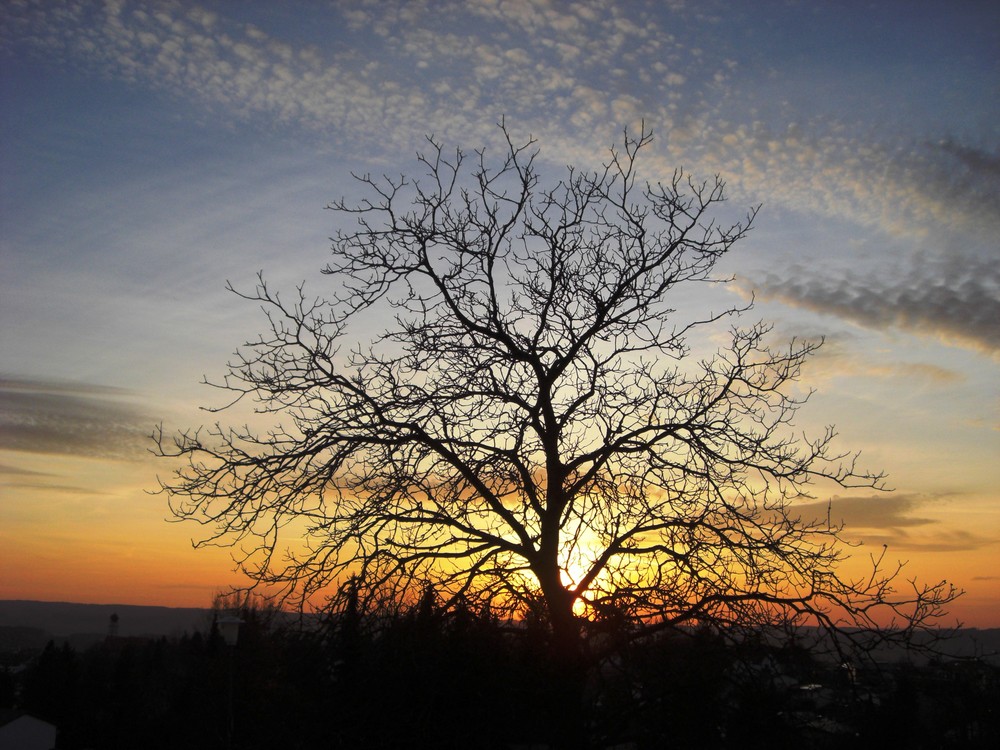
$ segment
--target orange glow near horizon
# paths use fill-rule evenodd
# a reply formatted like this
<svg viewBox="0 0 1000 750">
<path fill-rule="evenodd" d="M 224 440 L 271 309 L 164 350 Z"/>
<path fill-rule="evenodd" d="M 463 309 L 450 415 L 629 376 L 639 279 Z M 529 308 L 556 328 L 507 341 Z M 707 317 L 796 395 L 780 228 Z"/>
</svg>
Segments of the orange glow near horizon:
<svg viewBox="0 0 1000 750">
<path fill-rule="evenodd" d="M 165 524 L 160 498 L 137 494 L 145 502 L 141 513 L 128 521 L 79 524 L 73 529 L 46 528 L 43 522 L 35 535 L 15 537 L 0 531 L 4 559 L 0 572 L 0 598 L 104 604 L 110 603 L 178 607 L 210 607 L 217 594 L 248 582 L 234 571 L 228 548 L 192 549 L 189 536 L 199 530 L 191 524 Z M 912 555 L 898 580 L 899 591 L 904 594 L 909 578 L 930 583 L 946 578 L 967 591 L 952 606 L 940 626 L 1000 627 L 1000 578 L 991 575 L 991 550 L 981 554 L 947 555 L 939 554 Z M 859 577 L 868 574 L 871 564 L 865 547 L 861 547 L 842 566 L 844 576 Z M 587 569 L 582 559 L 565 574 L 565 581 L 577 581 Z M 894 561 L 902 555 L 893 555 L 891 547 L 885 560 Z M 585 604 L 577 606 L 577 614 L 585 614 Z"/>
<path fill-rule="evenodd" d="M 121 556 L 105 542 L 93 545 L 81 540 L 63 540 L 55 545 L 47 539 L 5 545 L 3 571 L 0 577 L 0 599 L 15 599 L 103 604 L 127 604 L 156 606 L 210 608 L 216 596 L 247 581 L 233 572 L 228 550 L 215 548 L 193 550 L 189 545 L 179 546 L 174 542 L 183 541 L 173 536 L 166 544 L 146 545 L 141 552 L 132 549 Z M 1000 598 L 1000 583 L 994 577 L 971 578 L 964 595 L 955 602 L 939 625 L 947 628 L 959 623 L 966 627 L 987 628 L 1000 627 L 996 603 Z M 924 580 L 924 568 L 934 569 L 934 565 L 914 565 L 912 560 L 899 581 L 900 588 L 905 590 L 907 579 L 914 576 Z M 956 569 L 953 578 L 960 581 L 964 576 Z M 577 607 L 577 614 L 584 615 L 585 606 Z"/>
<path fill-rule="evenodd" d="M 193 550 L 190 538 L 205 530 L 192 523 L 168 523 L 165 497 L 146 494 L 152 477 L 164 467 L 152 461 L 117 461 L 18 454 L 11 457 L 37 476 L 72 476 L 79 486 L 65 487 L 44 479 L 38 486 L 5 488 L 17 501 L 0 508 L 0 598 L 181 607 L 210 607 L 217 594 L 248 582 L 235 572 L 229 549 L 210 547 Z M 908 560 L 897 585 L 904 589 L 911 578 L 931 584 L 946 578 L 967 592 L 951 606 L 950 615 L 939 623 L 943 626 L 1000 627 L 1000 577 L 994 576 L 995 552 L 989 544 L 951 555 L 947 549 L 923 551 L 889 549 L 886 561 Z M 869 566 L 868 547 L 860 547 L 845 563 L 841 572 L 848 577 L 866 576 Z M 585 549 L 567 564 L 566 580 L 580 580 L 586 571 L 585 557 L 594 551 Z M 992 520 L 988 517 L 981 522 L 985 532 Z M 578 605 L 577 614 L 586 614 L 586 605 Z M 864 527 L 856 531 L 864 538 Z"/>
</svg>

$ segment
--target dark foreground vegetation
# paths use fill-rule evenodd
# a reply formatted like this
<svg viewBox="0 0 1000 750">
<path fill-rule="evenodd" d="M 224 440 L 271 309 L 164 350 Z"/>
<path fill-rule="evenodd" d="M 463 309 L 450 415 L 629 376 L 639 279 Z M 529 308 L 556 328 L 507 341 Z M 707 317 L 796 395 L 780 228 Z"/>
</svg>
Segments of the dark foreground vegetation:
<svg viewBox="0 0 1000 750">
<path fill-rule="evenodd" d="M 415 608 L 372 622 L 348 614 L 331 623 L 301 627 L 269 610 L 245 610 L 238 645 L 227 646 L 214 625 L 209 632 L 157 639 L 114 638 L 82 651 L 52 643 L 15 669 L 16 655 L 6 654 L 0 710 L 16 709 L 57 725 L 59 748 L 421 748 L 544 748 L 558 743 L 559 720 L 543 711 L 560 679 L 547 668 L 545 632 L 528 624 L 515 628 L 463 610 L 444 614 L 427 598 Z M 712 632 L 690 631 L 616 649 L 616 634 L 610 630 L 589 637 L 593 658 L 586 685 L 585 734 L 597 748 L 822 748 L 827 747 L 990 748 L 1000 746 L 1000 670 L 982 659 L 908 661 L 899 654 L 890 662 L 845 664 L 796 645 L 774 646 L 749 638 L 734 646 Z"/>
</svg>

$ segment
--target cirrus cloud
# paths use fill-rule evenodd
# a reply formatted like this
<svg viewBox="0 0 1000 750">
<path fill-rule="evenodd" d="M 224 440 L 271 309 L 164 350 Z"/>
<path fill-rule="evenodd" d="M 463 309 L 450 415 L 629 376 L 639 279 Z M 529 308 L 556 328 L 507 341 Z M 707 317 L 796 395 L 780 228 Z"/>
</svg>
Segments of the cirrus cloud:
<svg viewBox="0 0 1000 750">
<path fill-rule="evenodd" d="M 53 381 L 0 378 L 0 450 L 57 455 L 67 455 L 91 458 L 132 459 L 143 456 L 152 421 L 130 402 L 128 391 L 86 384 L 57 383 Z"/>
</svg>

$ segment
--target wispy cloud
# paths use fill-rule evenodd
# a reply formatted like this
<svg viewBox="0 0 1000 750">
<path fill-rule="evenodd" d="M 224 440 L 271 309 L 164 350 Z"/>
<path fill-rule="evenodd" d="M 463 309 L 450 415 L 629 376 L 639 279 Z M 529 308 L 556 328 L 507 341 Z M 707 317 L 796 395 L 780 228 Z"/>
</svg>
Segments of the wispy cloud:
<svg viewBox="0 0 1000 750">
<path fill-rule="evenodd" d="M 836 377 L 861 377 L 898 383 L 906 381 L 910 387 L 922 386 L 937 387 L 953 386 L 967 380 L 967 373 L 938 364 L 916 361 L 886 360 L 873 361 L 870 355 L 860 355 L 855 346 L 852 334 L 839 332 L 825 337 L 823 346 L 818 352 L 808 374 L 810 383 Z M 797 336 L 802 337 L 801 331 L 789 331 L 786 338 Z M 814 340 L 821 338 L 821 334 L 805 335 L 805 337 Z"/>
<path fill-rule="evenodd" d="M 935 337 L 945 343 L 974 349 L 997 356 L 1000 351 L 1000 265 L 993 259 L 966 256 L 962 258 L 941 258 L 919 257 L 903 262 L 898 269 L 878 275 L 850 272 L 821 276 L 804 267 L 794 267 L 782 274 L 771 274 L 750 283 L 759 298 L 777 301 L 823 314 L 834 315 L 864 327 L 879 330 L 896 329 L 920 335 Z"/>
<path fill-rule="evenodd" d="M 8 489 L 31 490 L 36 490 L 44 492 L 47 494 L 56 493 L 60 493 L 76 495 L 101 495 L 102 493 L 94 489 L 73 485 L 57 485 L 38 482 L 33 483 L 8 483 L 1 485 Z"/>
<path fill-rule="evenodd" d="M 938 529 L 931 535 L 915 535 L 899 529 L 895 533 L 882 535 L 874 534 L 865 536 L 864 541 L 867 545 L 874 546 L 885 544 L 893 551 L 917 553 L 957 553 L 968 552 L 1000 544 L 1000 539 L 982 537 L 967 530 L 954 530 Z"/>
<path fill-rule="evenodd" d="M 45 472 L 41 472 L 30 470 L 20 467 L 3 464 L 0 464 L 0 476 L 34 477 L 42 477 L 53 476 L 52 474 Z"/>
<path fill-rule="evenodd" d="M 925 515 L 930 504 L 941 499 L 913 494 L 834 497 L 830 501 L 808 503 L 795 507 L 804 519 L 828 519 L 835 524 L 844 524 L 846 537 L 862 540 L 869 547 L 885 545 L 894 551 L 921 552 L 958 552 L 975 550 L 989 545 L 1000 544 L 1000 540 L 981 536 L 967 530 L 945 528 L 941 522 Z"/>
<path fill-rule="evenodd" d="M 0 378 L 0 449 L 14 451 L 99 458 L 128 459 L 142 457 L 153 420 L 143 416 L 141 410 L 129 400 L 129 392 L 100 386 L 59 383 L 37 380 Z"/>
<path fill-rule="evenodd" d="M 928 518 L 911 515 L 926 502 L 926 498 L 905 494 L 858 496 L 848 497 L 835 497 L 828 501 L 806 503 L 795 508 L 805 518 L 829 518 L 834 524 L 842 523 L 852 531 L 863 530 L 925 526 L 936 522 Z"/>
</svg>

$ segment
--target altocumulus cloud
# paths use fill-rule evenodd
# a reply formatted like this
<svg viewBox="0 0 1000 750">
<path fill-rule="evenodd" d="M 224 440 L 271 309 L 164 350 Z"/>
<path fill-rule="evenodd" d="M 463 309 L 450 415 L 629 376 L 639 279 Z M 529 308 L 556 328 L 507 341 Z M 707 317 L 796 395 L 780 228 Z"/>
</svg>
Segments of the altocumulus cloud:
<svg viewBox="0 0 1000 750">
<path fill-rule="evenodd" d="M 425 133 L 485 144 L 497 137 L 493 119 L 506 112 L 515 127 L 539 135 L 552 162 L 587 165 L 624 126 L 644 117 L 660 136 L 647 165 L 651 174 L 669 174 L 679 163 L 698 176 L 721 173 L 737 198 L 845 221 L 895 237 L 919 241 L 927 258 L 916 258 L 905 272 L 876 276 L 862 267 L 850 273 L 816 275 L 807 268 L 751 280 L 759 296 L 842 317 L 864 326 L 907 330 L 994 354 L 1000 351 L 1000 272 L 995 261 L 995 238 L 1000 231 L 1000 154 L 950 135 L 881 137 L 864 125 L 783 106 L 772 118 L 752 117 L 757 89 L 751 84 L 777 65 L 710 33 L 711 55 L 697 45 L 721 20 L 709 16 L 739 7 L 697 3 L 594 0 L 560 4 L 529 0 L 521 2 L 339 2 L 314 15 L 325 46 L 294 42 L 278 23 L 265 30 L 224 13 L 226 4 L 206 6 L 173 0 L 110 0 L 106 2 L 9 0 L 1 11 L 0 44 L 9 50 L 30 50 L 52 62 L 161 91 L 230 120 L 292 126 L 375 159 L 394 148 L 409 151 Z"/>
<path fill-rule="evenodd" d="M 58 383 L 36 380 L 0 378 L 0 450 L 97 458 L 127 459 L 140 457 L 145 449 L 152 420 L 144 416 L 129 400 L 130 394 L 123 390 L 91 385 Z"/>
<path fill-rule="evenodd" d="M 177 95 L 238 119 L 261 118 L 320 132 L 324 138 L 351 144 L 410 146 L 428 129 L 476 138 L 493 133 L 493 115 L 504 112 L 526 125 L 551 122 L 554 116 L 583 128 L 625 122 L 649 113 L 632 85 L 636 68 L 644 71 L 644 85 L 655 87 L 651 101 L 676 101 L 676 88 L 705 63 L 658 26 L 649 6 L 619 7 L 616 3 L 599 0 L 550 7 L 548 3 L 526 2 L 502 7 L 492 2 L 388 3 L 374 7 L 364 2 L 331 4 L 315 21 L 329 26 L 330 45 L 293 44 L 251 24 L 236 21 L 191 3 L 115 0 L 99 5 L 76 0 L 55 5 L 37 0 L 12 0 L 6 11 L 3 45 L 31 47 L 53 60 Z"/>
<path fill-rule="evenodd" d="M 427 132 L 484 144 L 496 137 L 494 119 L 505 113 L 514 125 L 539 135 L 554 163 L 588 164 L 622 128 L 643 118 L 661 135 L 658 160 L 651 160 L 648 168 L 668 175 L 679 163 L 700 177 L 720 171 L 739 196 L 903 232 L 919 231 L 924 227 L 997 227 L 997 154 L 951 140 L 882 143 L 844 123 L 788 111 L 769 123 L 744 115 L 754 109 L 754 88 L 740 88 L 771 70 L 714 34 L 721 14 L 732 14 L 740 5 L 596 0 L 554 4 L 540 0 L 460 2 L 338 2 L 313 16 L 330 41 L 322 47 L 291 42 L 279 29 L 262 29 L 197 4 L 167 0 L 49 3 L 42 0 L 8 0 L 0 30 L 3 47 L 32 49 L 54 62 L 166 92 L 228 118 L 295 126 L 373 156 L 380 148 L 411 150 Z M 698 46 L 708 34 L 711 53 Z"/>
<path fill-rule="evenodd" d="M 1000 270 L 995 260 L 973 256 L 931 258 L 919 256 L 906 262 L 910 267 L 879 275 L 851 272 L 820 277 L 801 267 L 794 267 L 784 274 L 770 274 L 752 283 L 758 297 L 776 300 L 824 314 L 836 315 L 863 327 L 882 330 L 894 328 L 939 339 L 945 343 L 979 350 L 995 357 L 1000 356 Z"/>
</svg>

